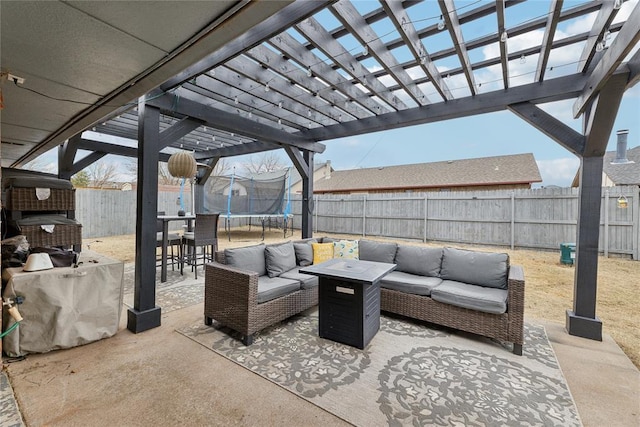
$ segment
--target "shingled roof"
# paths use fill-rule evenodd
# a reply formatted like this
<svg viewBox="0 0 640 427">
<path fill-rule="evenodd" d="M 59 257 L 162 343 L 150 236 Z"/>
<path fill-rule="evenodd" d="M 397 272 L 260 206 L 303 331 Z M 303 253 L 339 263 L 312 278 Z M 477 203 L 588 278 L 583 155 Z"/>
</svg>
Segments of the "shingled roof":
<svg viewBox="0 0 640 427">
<path fill-rule="evenodd" d="M 413 189 L 496 185 L 515 184 L 529 184 L 542 181 L 540 173 L 532 153 L 522 154 L 446 161 L 405 165 L 358 169 L 333 172 L 330 178 L 316 182 L 314 186 L 314 192 L 318 193 L 356 191 Z"/>
<path fill-rule="evenodd" d="M 603 172 L 617 185 L 640 185 L 640 146 L 627 150 L 627 159 L 634 163 L 618 164 L 614 164 L 610 163 L 616 158 L 616 151 L 610 151 L 605 153 L 604 159 Z"/>
</svg>

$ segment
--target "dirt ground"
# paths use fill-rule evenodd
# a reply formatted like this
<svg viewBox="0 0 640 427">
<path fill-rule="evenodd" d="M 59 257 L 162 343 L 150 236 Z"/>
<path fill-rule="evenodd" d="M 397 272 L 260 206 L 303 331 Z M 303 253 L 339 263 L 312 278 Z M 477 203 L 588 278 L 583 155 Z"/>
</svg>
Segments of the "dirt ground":
<svg viewBox="0 0 640 427">
<path fill-rule="evenodd" d="M 598 265 L 598 300 L 595 314 L 602 320 L 604 332 L 611 335 L 636 366 L 640 367 L 640 262 L 619 258 L 608 258 L 600 257 Z M 525 316 L 528 320 L 543 319 L 564 324 L 566 309 L 572 309 L 573 297 L 574 267 L 560 264 L 560 251 L 512 250 L 482 246 L 476 246 L 478 250 L 509 253 L 511 264 L 523 265 L 525 275 Z M 135 261 L 135 235 L 124 235 L 84 240 L 83 247 L 127 263 Z M 255 226 L 250 230 L 246 227 L 232 229 L 230 242 L 226 234 L 220 231 L 219 249 L 262 243 L 260 228 Z M 274 243 L 285 240 L 282 230 L 274 229 L 266 232 L 264 243 Z M 459 244 L 431 242 L 427 245 L 439 246 L 472 247 Z M 361 236 L 318 233 L 318 235 L 356 239 Z M 300 232 L 296 230 L 293 236 L 287 235 L 286 240 L 294 240 L 300 238 Z M 422 245 L 421 242 L 408 241 L 402 243 Z M 374 240 L 389 240 L 372 237 L 366 238 Z"/>
</svg>

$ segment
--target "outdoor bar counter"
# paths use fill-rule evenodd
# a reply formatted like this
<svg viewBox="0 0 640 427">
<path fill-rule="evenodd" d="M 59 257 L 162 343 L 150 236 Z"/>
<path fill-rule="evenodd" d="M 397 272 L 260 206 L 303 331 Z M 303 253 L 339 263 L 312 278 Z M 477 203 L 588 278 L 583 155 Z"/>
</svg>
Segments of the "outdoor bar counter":
<svg viewBox="0 0 640 427">
<path fill-rule="evenodd" d="M 53 350 L 73 347 L 112 336 L 117 332 L 122 308 L 124 263 L 87 250 L 80 254 L 78 267 L 58 267 L 51 269 L 32 272 L 24 272 L 22 267 L 6 268 L 1 276 L 5 284 L 2 298 L 14 300 L 16 296 L 24 297 L 24 302 L 17 306 L 24 320 L 14 330 L 4 337 L 2 349 L 8 356 L 15 357 L 31 353 L 43 353 Z M 15 321 L 4 308 L 2 325 L 6 331 Z"/>
</svg>

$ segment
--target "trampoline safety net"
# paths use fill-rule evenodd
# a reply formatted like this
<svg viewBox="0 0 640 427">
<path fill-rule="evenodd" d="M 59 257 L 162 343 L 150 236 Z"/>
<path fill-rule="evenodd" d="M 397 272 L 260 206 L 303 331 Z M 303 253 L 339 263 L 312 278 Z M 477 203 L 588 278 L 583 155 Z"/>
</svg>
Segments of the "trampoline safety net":
<svg viewBox="0 0 640 427">
<path fill-rule="evenodd" d="M 235 175 L 231 176 L 211 176 L 205 187 L 204 206 L 206 212 L 218 212 L 222 215 L 286 215 L 290 213 L 290 199 L 287 189 L 287 171 L 285 170 L 282 175 L 274 178 L 266 179 L 246 178 Z"/>
</svg>

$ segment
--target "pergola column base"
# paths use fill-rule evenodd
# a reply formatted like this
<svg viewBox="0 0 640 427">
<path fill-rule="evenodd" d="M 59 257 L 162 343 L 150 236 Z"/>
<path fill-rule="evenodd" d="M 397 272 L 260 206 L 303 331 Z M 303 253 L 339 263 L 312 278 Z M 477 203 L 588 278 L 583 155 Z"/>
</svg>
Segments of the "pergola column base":
<svg viewBox="0 0 640 427">
<path fill-rule="evenodd" d="M 128 310 L 127 317 L 128 317 L 127 328 L 134 333 L 139 333 L 157 327 L 161 325 L 161 308 L 156 306 L 152 309 L 141 311 L 131 308 Z"/>
<path fill-rule="evenodd" d="M 566 312 L 566 329 L 569 334 L 580 337 L 600 341 L 602 341 L 602 322 L 597 316 L 594 318 L 589 318 L 576 315 L 574 311 L 568 310 Z"/>
</svg>

